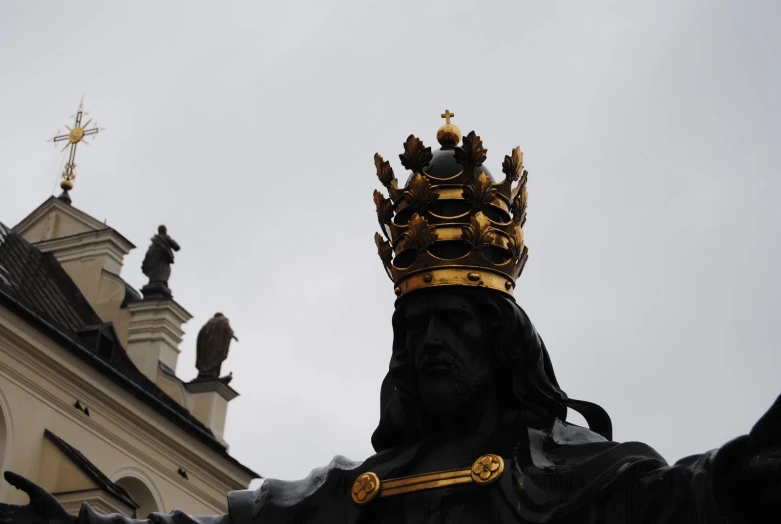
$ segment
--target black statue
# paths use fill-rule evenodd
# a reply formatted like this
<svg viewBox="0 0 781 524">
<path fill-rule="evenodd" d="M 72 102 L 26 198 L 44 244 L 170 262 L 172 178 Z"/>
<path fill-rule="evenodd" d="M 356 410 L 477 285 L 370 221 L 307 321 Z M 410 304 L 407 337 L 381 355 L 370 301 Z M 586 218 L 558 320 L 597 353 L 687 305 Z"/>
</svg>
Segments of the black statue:
<svg viewBox="0 0 781 524">
<path fill-rule="evenodd" d="M 180 250 L 180 245 L 168 235 L 166 226 L 162 225 L 158 227 L 158 233 L 152 237 L 151 242 L 144 259 L 142 263 L 142 271 L 149 279 L 149 283 L 141 289 L 146 298 L 158 298 L 162 296 L 170 298 L 171 294 L 168 284 L 171 272 L 171 266 L 174 262 L 174 252 Z"/>
<path fill-rule="evenodd" d="M 750 432 L 716 450 L 685 458 L 671 466 L 645 443 L 612 443 L 610 419 L 598 405 L 568 398 L 558 385 L 546 348 L 526 314 L 513 300 L 496 291 L 477 288 L 433 288 L 400 297 L 393 318 L 394 338 L 389 372 L 382 385 L 380 422 L 371 440 L 377 453 L 360 464 L 338 457 L 300 482 L 267 481 L 257 490 L 228 493 L 229 516 L 193 517 L 178 512 L 150 517 L 152 524 L 376 523 L 639 523 L 664 524 L 770 522 L 765 515 L 778 515 L 781 498 L 781 396 Z M 5 524 L 131 524 L 130 518 L 96 515 L 86 504 L 78 516 L 68 514 L 50 494 L 18 476 L 6 472 L 7 481 L 30 495 L 31 503 L 25 506 L 0 505 L 0 520 Z M 565 422 L 567 407 L 583 412 L 592 430 Z M 452 482 L 436 481 L 426 487 L 414 478 L 448 470 Z M 408 487 L 392 491 L 390 479 L 400 479 Z M 385 482 L 378 497 L 378 483 Z"/>
<path fill-rule="evenodd" d="M 231 339 L 238 341 L 227 317 L 218 312 L 201 329 L 198 334 L 196 348 L 197 348 L 196 367 L 199 373 L 198 379 L 218 379 L 221 367 L 228 355 Z"/>
</svg>

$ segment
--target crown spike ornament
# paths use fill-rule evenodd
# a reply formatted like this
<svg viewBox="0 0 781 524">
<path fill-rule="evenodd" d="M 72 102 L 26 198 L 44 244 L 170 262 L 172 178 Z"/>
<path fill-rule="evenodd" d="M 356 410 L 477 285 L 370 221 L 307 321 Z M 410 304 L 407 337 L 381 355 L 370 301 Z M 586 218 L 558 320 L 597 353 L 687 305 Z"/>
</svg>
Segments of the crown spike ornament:
<svg viewBox="0 0 781 524">
<path fill-rule="evenodd" d="M 524 245 L 522 228 L 525 222 L 527 201 L 526 181 L 528 175 L 523 166 L 523 156 L 518 146 L 505 158 L 501 166 L 505 179 L 497 184 L 484 164 L 488 155 L 481 139 L 473 131 L 462 138 L 460 129 L 449 121 L 455 115 L 448 110 L 441 116 L 447 120 L 436 134 L 442 149 L 433 152 L 417 137 L 410 135 L 403 145 L 404 151 L 400 156 L 401 163 L 411 174 L 402 188 L 389 163 L 376 153 L 374 159 L 378 178 L 389 194 L 374 190 L 374 200 L 382 233 L 375 234 L 375 244 L 387 273 L 394 283 L 396 296 L 402 296 L 416 290 L 442 286 L 485 287 L 513 296 L 516 279 L 520 276 L 528 256 L 528 248 Z"/>
</svg>

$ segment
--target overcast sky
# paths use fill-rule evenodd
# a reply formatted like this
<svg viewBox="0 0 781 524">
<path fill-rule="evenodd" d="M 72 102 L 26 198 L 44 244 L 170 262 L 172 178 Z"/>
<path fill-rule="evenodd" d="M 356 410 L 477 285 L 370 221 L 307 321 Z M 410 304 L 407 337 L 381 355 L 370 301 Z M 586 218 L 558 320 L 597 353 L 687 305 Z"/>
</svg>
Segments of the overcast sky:
<svg viewBox="0 0 781 524">
<path fill-rule="evenodd" d="M 371 192 L 379 186 L 371 157 L 378 150 L 405 179 L 397 156 L 410 132 L 432 146 L 446 107 L 465 134 L 473 129 L 485 140 L 489 168 L 500 174 L 501 158 L 520 144 L 530 175 L 526 239 L 531 254 L 516 295 L 544 337 L 562 388 L 571 396 L 600 403 L 612 415 L 616 440 L 642 440 L 672 461 L 707 450 L 747 431 L 781 392 L 781 159 L 781 76 L 779 66 L 781 4 L 773 1 L 476 1 L 94 2 L 4 1 L 0 10 L 0 152 L 3 157 L 0 220 L 12 227 L 54 192 L 63 156 L 45 141 L 69 122 L 83 94 L 87 110 L 105 129 L 89 147 L 79 147 L 73 205 L 115 228 L 138 246 L 125 260 L 122 276 L 139 289 L 145 282 L 139 266 L 155 228 L 162 223 L 181 245 L 170 283 L 177 300 L 192 313 L 177 372 L 185 381 L 195 377 L 195 334 L 216 310 L 228 315 L 239 338 L 223 368 L 242 395 L 231 403 L 226 431 L 233 455 L 266 477 L 299 478 L 339 453 L 356 460 L 371 455 L 370 437 L 379 417 L 379 387 L 390 357 L 393 286 L 384 273 L 372 238 L 377 226 Z"/>
</svg>

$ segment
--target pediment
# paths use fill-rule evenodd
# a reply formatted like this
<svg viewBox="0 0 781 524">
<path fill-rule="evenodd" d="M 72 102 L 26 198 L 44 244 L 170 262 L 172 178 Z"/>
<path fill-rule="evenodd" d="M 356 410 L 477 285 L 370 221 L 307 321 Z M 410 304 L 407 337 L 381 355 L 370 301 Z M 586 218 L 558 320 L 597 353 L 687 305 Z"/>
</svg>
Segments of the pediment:
<svg viewBox="0 0 781 524">
<path fill-rule="evenodd" d="M 77 449 L 46 429 L 44 436 L 40 462 L 41 466 L 39 478 L 44 488 L 54 494 L 62 494 L 95 491 L 101 491 L 132 509 L 136 509 L 138 505 L 132 500 L 126 490 L 112 482 L 102 471 Z"/>
<path fill-rule="evenodd" d="M 19 234 L 27 241 L 33 244 L 60 238 L 64 238 L 87 233 L 109 229 L 129 245 L 129 250 L 134 247 L 128 240 L 102 222 L 62 200 L 51 196 L 14 227 L 13 231 Z"/>
<path fill-rule="evenodd" d="M 54 442 L 49 438 L 44 438 L 41 453 L 41 474 L 39 478 L 46 489 L 54 493 L 100 489 L 95 479 L 88 475 L 80 465 L 69 456 Z"/>
</svg>

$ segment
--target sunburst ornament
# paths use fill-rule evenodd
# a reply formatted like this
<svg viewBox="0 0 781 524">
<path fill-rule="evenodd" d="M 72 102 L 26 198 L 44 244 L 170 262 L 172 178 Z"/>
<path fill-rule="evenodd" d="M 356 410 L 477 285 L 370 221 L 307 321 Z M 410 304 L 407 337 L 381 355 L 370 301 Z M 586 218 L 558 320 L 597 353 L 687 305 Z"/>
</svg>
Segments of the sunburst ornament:
<svg viewBox="0 0 781 524">
<path fill-rule="evenodd" d="M 73 182 L 76 176 L 75 169 L 75 159 L 77 144 L 82 143 L 89 146 L 89 143 L 85 139 L 98 133 L 104 129 L 98 127 L 96 122 L 90 127 L 92 123 L 92 118 L 83 124 L 83 118 L 89 114 L 83 110 L 83 97 L 77 112 L 74 118 L 74 123 L 73 127 L 66 126 L 68 134 L 60 134 L 58 129 L 57 134 L 49 141 L 54 143 L 55 147 L 62 142 L 66 142 L 61 151 L 70 148 L 68 161 L 65 165 L 61 176 L 62 180 L 60 186 L 64 191 L 68 191 L 73 188 Z"/>
</svg>

